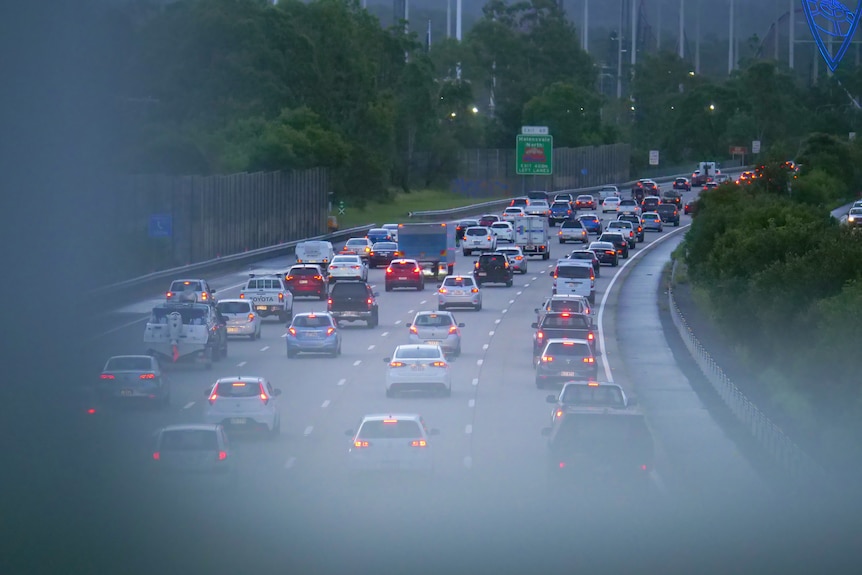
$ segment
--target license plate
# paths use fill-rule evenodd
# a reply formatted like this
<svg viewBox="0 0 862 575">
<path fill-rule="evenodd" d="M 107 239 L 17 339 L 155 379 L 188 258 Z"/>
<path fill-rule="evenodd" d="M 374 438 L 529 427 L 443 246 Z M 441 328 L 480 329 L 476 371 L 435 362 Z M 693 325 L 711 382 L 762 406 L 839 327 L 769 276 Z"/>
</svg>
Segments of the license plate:
<svg viewBox="0 0 862 575">
<path fill-rule="evenodd" d="M 477 245 L 481 244 L 481 240 L 473 240 L 472 243 L 473 245 Z"/>
<path fill-rule="evenodd" d="M 121 395 L 124 396 L 131 396 L 133 395 L 133 391 L 132 390 L 124 389 L 125 390 L 121 390 Z"/>
<path fill-rule="evenodd" d="M 238 328 L 234 327 L 228 327 L 227 330 L 228 333 L 236 333 L 239 331 Z"/>
<path fill-rule="evenodd" d="M 458 290 L 453 292 L 453 295 L 455 295 L 459 296 L 464 295 L 465 292 L 462 290 Z"/>
<path fill-rule="evenodd" d="M 298 283 L 303 285 L 308 284 L 308 280 L 300 280 Z"/>
<path fill-rule="evenodd" d="M 268 306 L 264 306 L 266 305 L 262 306 L 256 306 L 256 309 L 259 310 L 266 311 L 268 308 Z"/>
<path fill-rule="evenodd" d="M 245 418 L 231 418 L 229 423 L 236 425 L 243 425 L 247 423 L 247 419 Z"/>
<path fill-rule="evenodd" d="M 306 336 L 313 339 L 317 339 L 321 338 L 323 334 L 320 332 L 309 332 L 305 334 L 307 335 Z"/>
<path fill-rule="evenodd" d="M 487 272 L 479 272 L 478 276 L 487 276 Z"/>
<path fill-rule="evenodd" d="M 429 345 L 438 345 L 442 342 L 435 340 L 426 340 L 425 343 Z"/>
<path fill-rule="evenodd" d="M 343 312 L 340 314 L 344 317 L 358 317 L 358 312 Z"/>
<path fill-rule="evenodd" d="M 424 364 L 413 364 L 411 367 L 412 370 L 422 370 L 425 368 Z"/>
<path fill-rule="evenodd" d="M 405 276 L 400 276 L 396 279 L 401 280 L 407 280 L 407 277 Z"/>
<path fill-rule="evenodd" d="M 575 372 L 571 371 L 564 371 L 559 374 L 563 377 L 573 377 L 575 376 Z"/>
</svg>

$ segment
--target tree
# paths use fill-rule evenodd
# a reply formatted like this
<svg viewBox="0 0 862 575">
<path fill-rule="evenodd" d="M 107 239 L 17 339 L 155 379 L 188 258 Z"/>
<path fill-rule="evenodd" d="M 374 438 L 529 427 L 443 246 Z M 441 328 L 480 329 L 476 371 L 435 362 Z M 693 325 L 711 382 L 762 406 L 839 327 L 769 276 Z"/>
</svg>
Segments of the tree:
<svg viewBox="0 0 862 575">
<path fill-rule="evenodd" d="M 525 122 L 531 125 L 547 125 L 554 136 L 555 145 L 562 147 L 572 147 L 603 144 L 603 136 L 601 128 L 601 100 L 595 92 L 563 82 L 558 82 L 549 86 L 539 95 L 534 97 L 525 104 L 523 116 Z"/>
</svg>

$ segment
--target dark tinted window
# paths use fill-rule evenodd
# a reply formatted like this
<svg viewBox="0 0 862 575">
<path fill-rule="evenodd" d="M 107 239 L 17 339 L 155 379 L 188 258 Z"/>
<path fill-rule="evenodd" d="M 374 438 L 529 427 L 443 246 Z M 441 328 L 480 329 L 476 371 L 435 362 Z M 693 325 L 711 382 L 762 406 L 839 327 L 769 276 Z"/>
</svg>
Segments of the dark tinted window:
<svg viewBox="0 0 862 575">
<path fill-rule="evenodd" d="M 500 255 L 484 255 L 480 257 L 480 265 L 493 267 L 502 266 L 507 262 L 506 256 Z"/>
<path fill-rule="evenodd" d="M 374 420 L 364 422 L 359 430 L 358 437 L 362 439 L 405 439 L 418 438 L 423 436 L 422 430 L 418 422 L 413 420 Z"/>
<path fill-rule="evenodd" d="M 564 389 L 561 399 L 563 404 L 586 405 L 621 407 L 625 407 L 625 405 L 621 391 L 615 386 L 602 385 L 600 386 L 578 385 L 567 385 Z"/>
<path fill-rule="evenodd" d="M 552 205 L 553 208 L 556 208 L 569 209 L 569 202 L 565 201 L 555 201 Z"/>
<path fill-rule="evenodd" d="M 584 309 L 584 305 L 582 301 L 562 300 L 553 300 L 552 298 L 550 305 L 550 311 L 561 312 L 572 312 L 579 313 Z"/>
<path fill-rule="evenodd" d="M 590 327 L 585 317 L 578 315 L 570 315 L 567 317 L 560 315 L 549 315 L 545 317 L 541 327 L 548 328 L 564 328 L 585 329 Z"/>
<path fill-rule="evenodd" d="M 598 217 L 593 215 L 594 216 L 582 216 L 577 219 L 581 221 L 587 221 L 596 222 L 600 221 Z"/>
<path fill-rule="evenodd" d="M 575 251 L 570 254 L 570 259 L 579 259 L 588 260 L 592 261 L 595 257 L 595 253 L 588 251 Z"/>
<path fill-rule="evenodd" d="M 512 207 L 525 207 L 527 204 L 527 200 L 522 198 L 517 200 L 517 198 L 512 201 L 511 206 Z"/>
<path fill-rule="evenodd" d="M 406 360 L 415 359 L 435 359 L 440 358 L 442 353 L 440 349 L 436 346 L 428 347 L 415 347 L 409 346 L 407 347 L 396 349 L 395 358 L 398 359 Z"/>
<path fill-rule="evenodd" d="M 621 243 L 626 241 L 622 235 L 617 233 L 607 233 L 601 235 L 600 240 L 612 243 Z"/>
<path fill-rule="evenodd" d="M 558 266 L 557 271 L 557 277 L 566 278 L 590 278 L 592 274 L 591 267 L 583 265 L 568 265 L 566 266 Z"/>
<path fill-rule="evenodd" d="M 191 291 L 195 292 L 202 291 L 201 283 L 197 281 L 176 281 L 171 284 L 170 291 L 174 292 Z"/>
<path fill-rule="evenodd" d="M 319 275 L 319 270 L 312 268 L 292 268 L 289 273 L 289 275 L 294 276 L 312 276 Z"/>
<path fill-rule="evenodd" d="M 333 324 L 328 316 L 300 316 L 294 317 L 293 324 L 296 327 L 315 328 L 324 327 L 329 327 Z"/>
<path fill-rule="evenodd" d="M 363 298 L 367 296 L 368 291 L 367 290 L 366 284 L 357 282 L 353 283 L 339 282 L 334 285 L 331 291 L 332 296 L 347 297 L 359 297 Z"/>
<path fill-rule="evenodd" d="M 449 326 L 453 324 L 451 317 L 447 315 L 435 314 L 426 314 L 417 316 L 414 322 L 416 326 L 435 327 L 440 327 Z"/>
<path fill-rule="evenodd" d="M 220 313 L 227 314 L 243 314 L 251 312 L 251 304 L 247 302 L 221 302 L 217 304 L 217 308 Z"/>
<path fill-rule="evenodd" d="M 159 447 L 161 451 L 218 450 L 218 440 L 215 430 L 172 430 L 161 433 L 161 443 Z"/>
<path fill-rule="evenodd" d="M 567 342 L 566 343 L 559 342 L 549 344 L 544 354 L 555 357 L 561 357 L 565 356 L 572 357 L 588 357 L 592 355 L 589 345 L 583 343 Z"/>
<path fill-rule="evenodd" d="M 561 228 L 584 228 L 579 220 L 572 220 L 574 221 L 569 220 L 562 223 Z"/>
<path fill-rule="evenodd" d="M 392 262 L 389 266 L 394 270 L 396 269 L 401 270 L 406 270 L 411 271 L 418 265 L 414 262 L 405 262 Z"/>
<path fill-rule="evenodd" d="M 483 228 L 471 228 L 467 230 L 466 231 L 466 235 L 471 236 L 484 236 L 488 234 L 487 230 Z"/>
<path fill-rule="evenodd" d="M 243 398 L 254 397 L 260 394 L 260 382 L 250 382 L 236 381 L 234 382 L 220 382 L 217 386 L 217 395 L 221 397 L 230 397 Z"/>
<path fill-rule="evenodd" d="M 152 361 L 150 358 L 130 357 L 119 357 L 117 358 L 112 358 L 106 363 L 105 371 L 147 371 L 152 369 Z"/>
<path fill-rule="evenodd" d="M 374 244 L 372 249 L 375 251 L 393 251 L 397 250 L 397 244 L 393 242 L 379 242 Z"/>
<path fill-rule="evenodd" d="M 475 285 L 473 278 L 469 277 L 448 277 L 444 279 L 443 285 L 447 287 L 474 287 Z"/>
<path fill-rule="evenodd" d="M 677 210 L 676 206 L 672 204 L 663 204 L 656 207 L 656 210 L 660 213 L 668 213 L 672 214 L 673 212 Z"/>
</svg>

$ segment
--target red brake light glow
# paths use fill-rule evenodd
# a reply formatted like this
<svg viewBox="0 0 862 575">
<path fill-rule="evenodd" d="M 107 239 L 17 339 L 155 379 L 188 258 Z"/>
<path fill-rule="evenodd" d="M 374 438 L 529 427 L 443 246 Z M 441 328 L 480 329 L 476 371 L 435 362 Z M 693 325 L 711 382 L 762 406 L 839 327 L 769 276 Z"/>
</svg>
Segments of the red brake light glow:
<svg viewBox="0 0 862 575">
<path fill-rule="evenodd" d="M 356 448 L 360 448 L 369 447 L 369 444 L 370 445 L 368 441 L 357 440 L 355 441 L 354 442 L 354 447 Z"/>
<path fill-rule="evenodd" d="M 449 332 L 450 334 L 457 333 L 458 329 L 458 327 L 453 325 L 451 327 L 450 325 Z"/>
<path fill-rule="evenodd" d="M 214 388 L 208 400 L 212 406 L 218 397 L 218 395 L 215 389 L 216 388 Z"/>
<path fill-rule="evenodd" d="M 219 461 L 223 461 L 227 459 L 227 453 L 224 451 L 219 451 L 218 454 L 218 459 Z"/>
<path fill-rule="evenodd" d="M 331 335 L 335 332 L 335 328 L 331 327 L 330 326 L 327 330 L 326 335 Z"/>
<path fill-rule="evenodd" d="M 412 441 L 410 445 L 413 447 L 426 447 L 427 445 L 427 441 L 423 439 L 419 440 L 416 440 Z"/>
<path fill-rule="evenodd" d="M 160 452 L 153 452 L 152 456 L 153 460 L 157 460 L 156 461 L 160 460 Z"/>
<path fill-rule="evenodd" d="M 291 335 L 296 336 L 297 334 L 297 332 L 295 328 L 294 327 L 290 327 L 288 330 L 288 331 Z"/>
<path fill-rule="evenodd" d="M 445 362 L 441 361 L 436 361 L 431 364 L 435 367 L 446 367 L 447 364 Z"/>
<path fill-rule="evenodd" d="M 385 424 L 393 424 L 398 423 L 398 420 L 396 419 L 384 419 L 383 422 Z"/>
<path fill-rule="evenodd" d="M 592 357 L 587 357 L 583 358 L 583 363 L 595 363 L 595 359 Z"/>
<path fill-rule="evenodd" d="M 552 362 L 553 360 L 553 356 L 542 356 L 541 359 L 541 361 L 545 363 Z"/>
<path fill-rule="evenodd" d="M 401 367 L 404 365 L 403 362 L 397 361 L 393 361 L 389 363 L 390 367 Z"/>
<path fill-rule="evenodd" d="M 139 376 L 141 380 L 142 379 L 155 379 L 155 374 L 153 373 L 145 373 L 147 374 L 142 374 Z"/>
<path fill-rule="evenodd" d="M 255 317 L 254 313 L 249 313 L 248 316 L 248 320 L 249 322 L 253 321 Z"/>
<path fill-rule="evenodd" d="M 263 384 L 260 384 L 260 393 L 259 398 L 263 401 L 266 405 L 270 399 L 264 388 Z"/>
<path fill-rule="evenodd" d="M 588 386 L 593 387 L 598 387 L 599 385 L 599 383 L 597 382 L 588 382 Z"/>
<path fill-rule="evenodd" d="M 409 329 L 410 333 L 417 334 L 418 334 L 418 330 L 415 325 L 411 325 Z"/>
<path fill-rule="evenodd" d="M 100 379 L 107 380 L 111 380 L 115 379 L 115 376 L 113 374 L 109 374 L 103 373 L 102 375 L 101 373 Z"/>
</svg>

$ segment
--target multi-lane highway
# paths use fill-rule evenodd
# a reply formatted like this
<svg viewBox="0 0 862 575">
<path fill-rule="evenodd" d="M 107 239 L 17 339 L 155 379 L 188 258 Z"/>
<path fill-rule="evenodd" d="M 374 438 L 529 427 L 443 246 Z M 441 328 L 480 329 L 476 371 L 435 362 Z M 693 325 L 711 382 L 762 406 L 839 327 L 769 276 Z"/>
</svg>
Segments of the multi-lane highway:
<svg viewBox="0 0 862 575">
<path fill-rule="evenodd" d="M 434 287 L 422 291 L 383 291 L 383 270 L 372 270 L 368 279 L 380 293 L 380 326 L 370 330 L 360 324 L 344 327 L 342 356 L 286 358 L 283 323 L 266 319 L 260 341 L 231 340 L 228 355 L 209 371 L 190 367 L 172 370 L 172 404 L 165 410 L 98 408 L 96 434 L 111 434 L 103 456 L 132 477 L 148 465 L 153 431 L 166 424 L 201 421 L 208 387 L 218 376 L 263 375 L 284 392 L 278 399 L 282 422 L 281 435 L 272 441 L 238 437 L 233 444 L 240 470 L 239 490 L 216 497 L 122 489 L 117 497 L 171 502 L 204 519 L 263 529 L 262 542 L 277 541 L 302 561 L 328 568 L 363 557 L 363 566 L 403 557 L 402 552 L 425 553 L 425 561 L 449 566 L 446 558 L 471 546 L 475 550 L 493 541 L 539 545 L 563 524 L 573 532 L 611 533 L 620 523 L 652 517 L 650 531 L 679 527 L 663 513 L 671 509 L 698 517 L 731 507 L 746 510 L 770 500 L 772 491 L 713 419 L 676 363 L 663 334 L 659 317 L 661 273 L 691 220 L 683 215 L 680 228 L 667 226 L 662 234 L 650 232 L 619 268 L 604 267 L 597 281 L 597 314 L 601 355 L 600 378 L 619 383 L 639 397 L 660 452 L 648 498 L 633 500 L 604 494 L 551 491 L 545 476 L 545 442 L 539 431 L 550 421 L 546 392 L 535 388 L 531 363 L 531 339 L 534 310 L 551 291 L 550 270 L 554 261 L 579 246 L 553 244 L 551 261 L 530 260 L 528 274 L 516 276 L 514 287 L 484 287 L 483 311 L 455 311 L 463 330 L 463 354 L 453 362 L 453 390 L 451 398 L 386 398 L 384 393 L 385 357 L 408 338 L 406 326 L 418 310 L 437 309 Z M 359 484 L 345 471 L 349 438 L 344 435 L 365 413 L 417 412 L 442 433 L 434 441 L 436 472 L 431 482 L 394 477 Z M 151 300 L 137 302 L 97 320 L 98 330 L 81 343 L 81 361 L 95 378 L 105 359 L 114 354 L 143 353 L 142 334 L 147 313 L 163 297 L 156 293 Z M 221 298 L 236 297 L 246 272 L 209 279 Z M 296 300 L 294 312 L 325 310 L 325 301 Z M 459 256 L 455 273 L 469 274 L 475 258 Z M 320 556 L 320 548 L 337 540 L 338 554 Z M 283 258 L 258 265 L 267 269 L 292 262 Z"/>
</svg>

